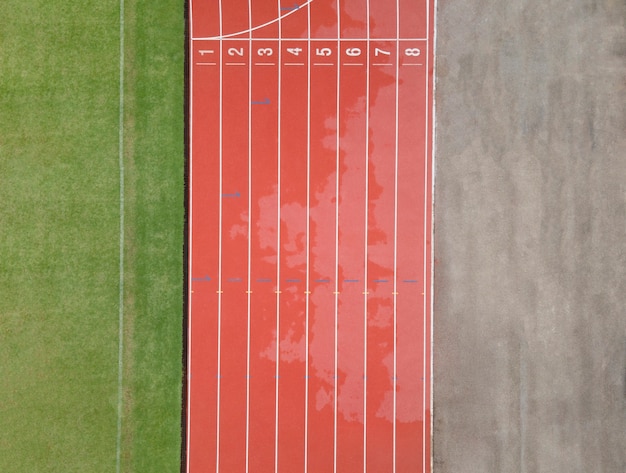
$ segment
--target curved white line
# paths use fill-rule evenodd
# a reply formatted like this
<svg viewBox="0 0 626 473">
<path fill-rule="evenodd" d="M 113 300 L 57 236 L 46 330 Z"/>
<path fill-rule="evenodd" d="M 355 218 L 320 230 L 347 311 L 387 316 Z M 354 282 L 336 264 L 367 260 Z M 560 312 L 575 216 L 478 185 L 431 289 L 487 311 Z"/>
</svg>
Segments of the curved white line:
<svg viewBox="0 0 626 473">
<path fill-rule="evenodd" d="M 289 12 L 270 21 L 252 28 L 245 30 L 237 32 L 219 36 L 210 37 L 206 37 L 192 38 L 198 40 L 216 40 L 233 37 L 238 35 L 247 34 L 259 29 L 263 28 L 274 23 L 276 23 L 305 7 L 312 3 L 315 0 L 308 0 L 308 1 L 298 6 L 298 8 Z"/>
</svg>

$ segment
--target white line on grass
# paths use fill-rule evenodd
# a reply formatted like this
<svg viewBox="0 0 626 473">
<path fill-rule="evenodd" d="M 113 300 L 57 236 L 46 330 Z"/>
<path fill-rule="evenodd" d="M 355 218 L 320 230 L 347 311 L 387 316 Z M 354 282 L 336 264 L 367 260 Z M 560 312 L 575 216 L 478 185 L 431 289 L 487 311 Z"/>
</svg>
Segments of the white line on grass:
<svg viewBox="0 0 626 473">
<path fill-rule="evenodd" d="M 116 472 L 120 473 L 121 465 L 122 416 L 123 402 L 123 366 L 124 344 L 124 228 L 124 197 L 124 115 L 124 0 L 119 1 L 119 36 L 120 40 L 119 53 L 119 132 L 118 136 L 119 188 L 120 217 L 119 238 L 119 303 L 118 324 L 119 328 L 118 337 L 118 392 L 117 415 L 116 460 Z"/>
</svg>

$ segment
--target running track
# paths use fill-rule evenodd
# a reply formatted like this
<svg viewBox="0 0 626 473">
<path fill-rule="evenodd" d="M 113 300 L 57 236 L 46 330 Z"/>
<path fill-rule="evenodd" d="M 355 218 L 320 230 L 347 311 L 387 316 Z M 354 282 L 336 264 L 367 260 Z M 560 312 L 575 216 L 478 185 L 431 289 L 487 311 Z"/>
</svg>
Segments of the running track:
<svg viewBox="0 0 626 473">
<path fill-rule="evenodd" d="M 188 366 L 186 470 L 190 473 L 337 472 L 431 472 L 431 338 L 432 88 L 434 0 L 190 0 L 190 100 Z"/>
</svg>

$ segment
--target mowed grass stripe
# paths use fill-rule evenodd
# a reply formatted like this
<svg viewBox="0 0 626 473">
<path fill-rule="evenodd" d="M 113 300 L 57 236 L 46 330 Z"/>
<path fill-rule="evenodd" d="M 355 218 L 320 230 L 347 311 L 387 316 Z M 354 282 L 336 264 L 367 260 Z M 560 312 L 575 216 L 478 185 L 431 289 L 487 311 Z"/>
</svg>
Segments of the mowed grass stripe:
<svg viewBox="0 0 626 473">
<path fill-rule="evenodd" d="M 134 2 L 132 6 L 126 1 L 126 42 L 135 46 L 126 48 L 126 198 L 126 315 L 127 335 L 125 349 L 133 355 L 125 357 L 125 381 L 131 404 L 125 407 L 133 422 L 125 424 L 124 444 L 133 446 L 125 471 L 140 472 L 177 472 L 180 467 L 181 431 L 182 334 L 184 209 L 184 2 L 180 0 L 163 0 L 157 3 L 144 1 Z"/>
<path fill-rule="evenodd" d="M 119 210 L 118 114 L 119 60 L 119 1 L 4 1 L 0 25 L 0 253 L 0 471 L 115 472 L 116 458 L 118 363 Z M 126 26 L 126 211 L 124 407 L 122 446 L 122 471 L 177 471 L 180 451 L 180 411 L 183 197 L 183 3 L 168 0 L 155 7 L 131 0 L 125 2 L 132 21 Z M 164 50 L 152 47 L 151 41 L 168 43 Z M 148 19 L 141 18 L 141 10 L 152 10 Z"/>
</svg>

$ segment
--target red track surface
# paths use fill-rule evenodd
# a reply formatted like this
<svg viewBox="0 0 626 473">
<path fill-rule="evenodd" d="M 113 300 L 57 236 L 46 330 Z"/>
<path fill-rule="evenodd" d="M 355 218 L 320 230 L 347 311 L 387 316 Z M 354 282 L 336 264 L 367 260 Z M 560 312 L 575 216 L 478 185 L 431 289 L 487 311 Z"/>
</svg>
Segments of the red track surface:
<svg viewBox="0 0 626 473">
<path fill-rule="evenodd" d="M 314 0 L 308 3 L 289 0 L 192 0 L 190 14 L 190 258 L 187 467 L 189 473 L 212 472 L 430 472 L 431 395 L 430 344 L 431 340 L 432 78 L 433 0 Z"/>
</svg>

